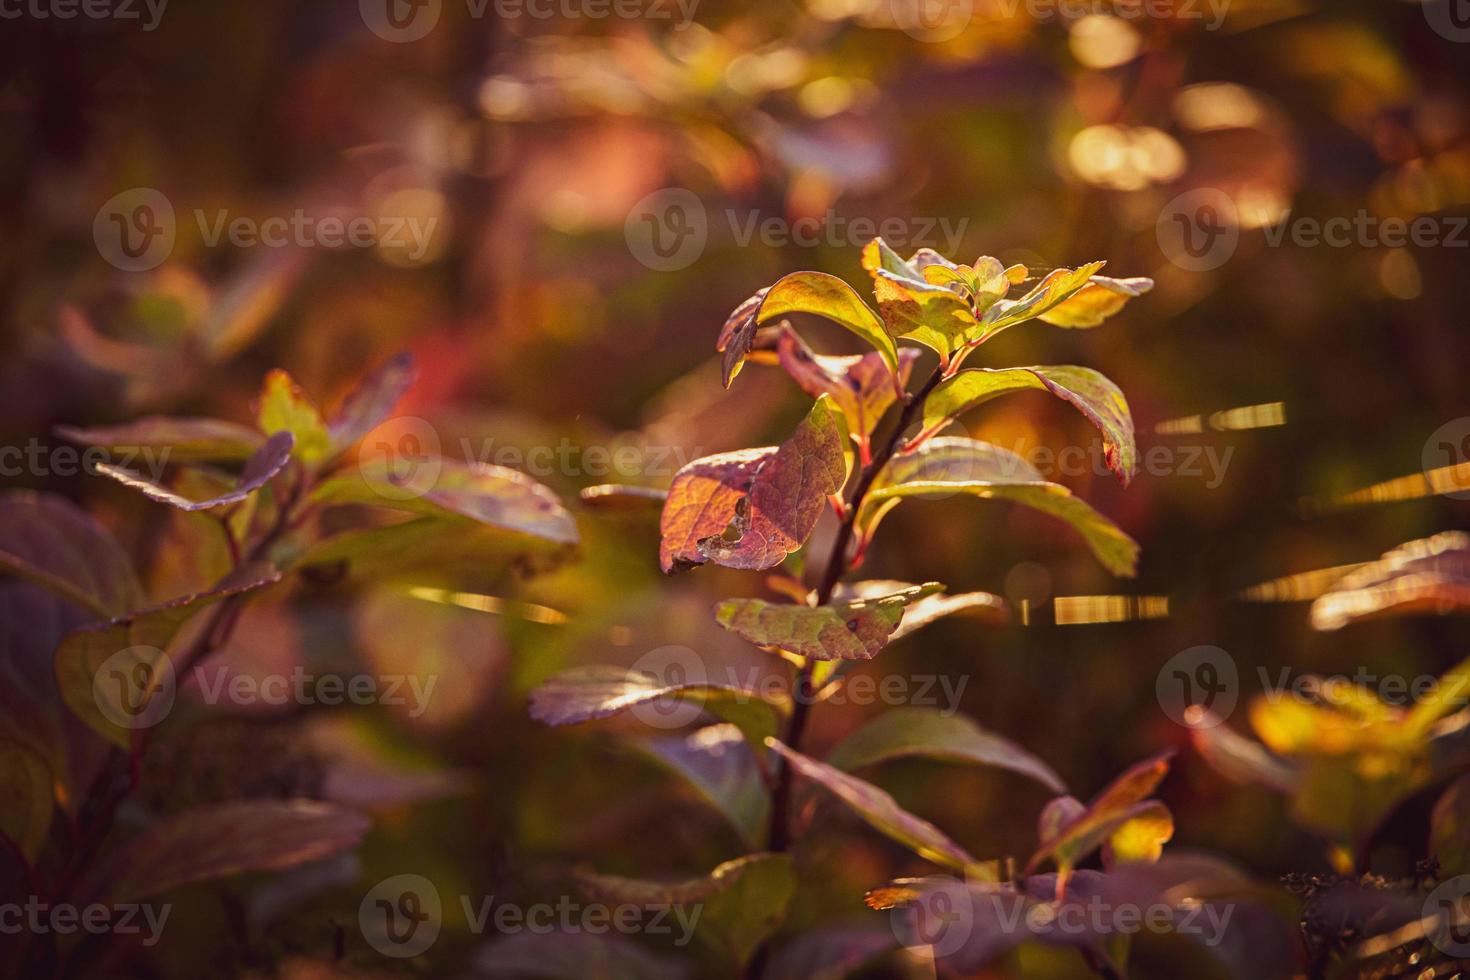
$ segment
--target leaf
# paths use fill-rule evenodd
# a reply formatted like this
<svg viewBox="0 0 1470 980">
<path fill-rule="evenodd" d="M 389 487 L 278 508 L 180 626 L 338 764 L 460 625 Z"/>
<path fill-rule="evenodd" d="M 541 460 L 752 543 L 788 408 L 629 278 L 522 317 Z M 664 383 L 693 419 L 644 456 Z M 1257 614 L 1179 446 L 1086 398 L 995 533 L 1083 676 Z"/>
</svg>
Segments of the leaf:
<svg viewBox="0 0 1470 980">
<path fill-rule="evenodd" d="M 749 847 L 756 847 L 764 835 L 769 815 L 769 796 L 756 761 L 755 750 L 735 724 L 723 723 L 704 727 L 688 734 L 646 739 L 637 742 L 640 748 L 686 781 L 727 818 Z"/>
<path fill-rule="evenodd" d="M 698 547 L 699 542 L 722 533 L 735 517 L 738 504 L 746 498 L 758 469 L 779 450 L 772 447 L 717 454 L 693 461 L 680 469 L 672 481 L 660 519 L 660 566 L 665 573 L 696 567 L 708 560 Z"/>
<path fill-rule="evenodd" d="M 238 481 L 232 489 L 216 496 L 201 500 L 189 499 L 148 478 L 114 464 L 98 464 L 96 471 L 142 493 L 149 498 L 188 512 L 211 509 L 241 502 L 260 489 L 285 468 L 293 452 L 293 434 L 283 431 L 270 436 L 258 451 L 246 461 Z"/>
<path fill-rule="evenodd" d="M 992 625 L 1004 624 L 1010 617 L 1009 607 L 1004 599 L 991 593 L 976 592 L 951 595 L 936 593 L 923 596 L 908 605 L 898 626 L 888 638 L 890 644 L 938 620 L 953 615 L 968 615 Z M 843 603 L 858 599 L 872 599 L 901 592 L 915 587 L 912 583 L 890 580 L 865 580 L 851 583 L 840 583 L 833 591 L 832 598 L 835 603 Z M 806 595 L 807 602 L 815 601 L 815 592 Z"/>
<path fill-rule="evenodd" d="M 46 759 L 37 752 L 19 741 L 0 737 L 0 832 L 17 846 L 29 861 L 33 862 L 47 839 L 54 807 L 53 777 Z"/>
<path fill-rule="evenodd" d="M 159 463 L 246 460 L 259 450 L 265 440 L 259 432 L 236 423 L 213 418 L 148 416 L 121 425 L 105 427 L 56 426 L 55 430 L 58 436 L 80 444 L 105 448 L 110 454 L 128 454 L 142 450 L 159 451 Z"/>
<path fill-rule="evenodd" d="M 669 491 L 657 488 L 614 484 L 605 484 L 584 488 L 578 493 L 583 505 L 591 509 L 612 512 L 630 511 L 635 512 L 662 505 L 669 498 Z"/>
<path fill-rule="evenodd" d="M 774 739 L 767 739 L 767 745 L 782 756 L 797 773 L 821 785 L 836 796 L 872 827 L 930 861 L 963 872 L 986 874 L 985 868 L 934 825 L 902 809 L 889 793 L 873 785 L 792 750 Z"/>
<path fill-rule="evenodd" d="M 1068 522 L 1081 534 L 1101 563 L 1116 576 L 1132 577 L 1136 568 L 1139 546 L 1127 535 L 1066 488 L 1047 481 L 1021 457 L 993 445 L 965 438 L 943 437 L 930 440 L 916 451 L 895 456 L 880 474 L 865 501 L 859 523 L 869 535 L 890 507 L 904 497 L 964 493 L 984 499 L 1010 499 Z"/>
<path fill-rule="evenodd" d="M 574 519 L 549 488 L 519 471 L 492 464 L 445 459 L 437 461 L 431 480 L 418 481 L 424 471 L 403 479 L 389 461 L 380 458 L 365 462 L 355 470 L 323 481 L 311 494 L 311 501 L 323 505 L 352 504 L 377 505 L 438 518 L 463 518 L 485 525 L 562 544 L 576 544 L 579 539 Z"/>
<path fill-rule="evenodd" d="M 727 862 L 716 869 L 715 874 L 722 876 L 722 886 L 705 900 L 697 931 L 701 939 L 723 953 L 727 959 L 742 969 L 754 953 L 783 923 L 796 889 L 797 879 L 790 855 L 761 853 L 750 855 Z"/>
<path fill-rule="evenodd" d="M 543 573 L 564 564 L 577 554 L 577 545 L 475 523 L 462 517 L 444 518 L 422 517 L 402 523 L 343 532 L 318 541 L 295 559 L 299 566 L 323 566 L 346 563 L 350 574 L 365 578 L 382 577 L 427 570 L 437 573 L 483 573 L 486 568 L 499 569 L 506 566 L 523 575 Z"/>
<path fill-rule="evenodd" d="M 722 354 L 722 385 L 728 389 L 739 372 L 752 347 L 757 329 L 761 305 L 770 288 L 763 288 L 740 303 L 728 316 L 717 341 L 716 350 Z"/>
<path fill-rule="evenodd" d="M 300 249 L 263 249 L 264 254 L 231 278 L 225 287 L 214 292 L 207 315 L 198 328 L 212 362 L 219 363 L 241 351 L 257 336 L 279 309 L 307 263 L 307 255 Z"/>
<path fill-rule="evenodd" d="M 830 396 L 822 396 L 791 437 L 779 447 L 747 450 L 705 457 L 683 466 L 673 480 L 660 520 L 660 564 L 665 573 L 687 569 L 711 560 L 730 567 L 762 569 L 776 566 L 806 541 L 825 507 L 828 495 L 838 492 L 845 481 L 849 458 L 845 425 Z"/>
<path fill-rule="evenodd" d="M 886 644 L 902 618 L 907 604 L 942 588 L 937 582 L 889 595 L 826 606 L 813 607 L 795 604 L 775 604 L 756 599 L 731 599 L 715 604 L 715 618 L 722 627 L 757 645 L 778 647 L 800 656 L 821 660 L 867 660 L 876 655 Z"/>
<path fill-rule="evenodd" d="M 700 910 L 697 935 L 735 964 L 743 966 L 755 950 L 782 924 L 797 883 L 788 854 L 754 853 L 721 863 L 707 876 L 675 882 L 662 882 L 586 873 L 575 876 L 590 901 L 610 907 L 628 905 L 646 908 L 674 905 L 697 906 Z"/>
<path fill-rule="evenodd" d="M 1154 285 L 1154 280 L 1144 277 L 1117 279 L 1101 276 L 1092 276 L 1089 282 L 1069 298 L 1040 315 L 1040 319 L 1052 325 L 1067 328 L 1091 328 L 1099 326 L 1109 317 L 1120 311 L 1130 300 L 1150 291 Z"/>
<path fill-rule="evenodd" d="M 994 398 L 1011 392 L 1032 389 L 1045 390 L 1075 406 L 1103 433 L 1105 457 L 1108 466 L 1126 487 L 1136 473 L 1137 457 L 1133 424 L 1128 404 L 1121 390 L 1101 373 L 1087 368 L 1063 365 L 991 369 L 973 369 L 962 371 L 940 383 L 926 401 L 924 407 L 923 431 L 913 442 L 929 438 L 955 417 Z"/>
<path fill-rule="evenodd" d="M 687 683 L 666 683 L 647 673 L 608 666 L 572 668 L 554 676 L 531 692 L 528 709 L 532 718 L 545 724 L 556 726 L 606 718 L 634 707 L 668 698 L 684 701 L 707 710 L 739 726 L 757 746 L 768 733 L 776 731 L 776 707 L 763 699 L 760 691 L 698 681 Z"/>
<path fill-rule="evenodd" d="M 1331 631 L 1364 619 L 1420 613 L 1443 613 L 1470 610 L 1470 533 L 1450 531 L 1402 545 L 1384 554 L 1380 560 L 1368 564 L 1344 576 L 1327 592 L 1315 600 L 1311 608 L 1311 623 L 1316 630 Z"/>
<path fill-rule="evenodd" d="M 1043 761 L 1009 740 L 983 729 L 972 720 L 962 715 L 948 715 L 937 709 L 918 707 L 901 707 L 884 712 L 841 742 L 828 756 L 827 763 L 846 772 L 898 758 L 915 757 L 999 767 L 1027 776 L 1059 794 L 1065 792 L 1065 786 L 1055 772 Z"/>
<path fill-rule="evenodd" d="M 880 238 L 874 238 L 863 250 L 862 263 L 873 279 L 875 294 L 886 330 L 892 335 L 921 343 L 938 352 L 945 361 L 963 344 L 966 336 L 976 328 L 977 320 L 970 303 L 948 285 L 955 282 L 969 284 L 966 270 L 927 250 L 917 253 L 908 261 L 903 260 Z M 930 270 L 937 270 L 939 274 L 929 276 Z"/>
<path fill-rule="evenodd" d="M 809 313 L 822 316 L 839 324 L 868 342 L 878 351 L 894 377 L 899 373 L 897 350 L 881 318 L 867 306 L 852 287 L 840 278 L 818 272 L 798 272 L 783 277 L 772 286 L 761 301 L 755 319 L 757 324 L 792 313 Z"/>
<path fill-rule="evenodd" d="M 1290 792 L 1296 778 L 1295 770 L 1289 763 L 1273 755 L 1257 742 L 1242 736 L 1212 717 L 1206 717 L 1192 727 L 1192 738 L 1195 746 L 1205 760 L 1225 777 L 1244 783 L 1253 782 L 1282 793 Z"/>
<path fill-rule="evenodd" d="M 1447 881 L 1455 876 L 1470 873 L 1470 776 L 1462 776 L 1453 782 L 1439 798 L 1431 813 L 1429 854 L 1439 861 L 1439 878 Z"/>
<path fill-rule="evenodd" d="M 60 497 L 13 489 L 0 494 L 0 574 L 16 576 L 65 599 L 102 620 L 125 612 L 140 604 L 142 592 L 128 557 L 111 533 L 83 510 Z"/>
<path fill-rule="evenodd" d="M 1152 863 L 1159 860 L 1165 843 L 1173 837 L 1174 827 L 1172 815 L 1165 805 L 1153 800 L 1131 810 L 1132 815 L 1110 834 L 1104 852 L 1104 865 L 1109 868 L 1128 863 Z"/>
<path fill-rule="evenodd" d="M 188 885 L 248 872 L 281 870 L 328 858 L 358 845 L 369 828 L 369 819 L 354 810 L 313 800 L 291 799 L 253 799 L 226 802 L 194 808 L 165 817 L 117 850 L 112 859 L 91 875 L 92 895 L 132 903 Z"/>
<path fill-rule="evenodd" d="M 203 608 L 225 599 L 254 591 L 281 580 L 280 573 L 264 565 L 242 565 L 231 577 L 211 591 L 181 597 L 161 605 L 133 612 L 105 623 L 80 628 L 66 634 L 55 652 L 55 671 L 62 699 L 81 720 L 121 748 L 129 747 L 132 729 L 114 719 L 137 719 L 140 726 L 148 721 L 149 700 L 170 686 L 174 669 L 165 650 L 183 624 Z M 109 676 L 98 677 L 105 666 Z"/>
<path fill-rule="evenodd" d="M 276 368 L 267 375 L 256 406 L 257 421 L 261 431 L 269 435 L 284 431 L 295 436 L 294 456 L 308 466 L 321 462 L 332 449 L 331 435 L 316 405 L 285 371 Z"/>
<path fill-rule="evenodd" d="M 780 364 L 802 389 L 814 398 L 829 394 L 845 416 L 850 432 L 860 441 L 865 441 L 897 398 L 890 371 L 880 355 L 873 353 L 857 356 L 828 356 L 815 354 L 788 324 L 782 323 L 777 339 L 777 354 Z M 914 362 L 920 354 L 916 349 L 906 348 L 898 352 L 900 387 L 907 383 Z"/>
<path fill-rule="evenodd" d="M 1079 812 L 1073 799 L 1062 810 L 1049 805 L 1040 822 L 1038 848 L 1028 863 L 1028 874 L 1048 859 L 1055 859 L 1063 880 L 1073 867 L 1130 820 L 1145 819 L 1144 832 L 1137 836 L 1146 836 L 1149 828 L 1161 828 L 1154 802 L 1144 802 L 1166 775 L 1173 752 L 1167 750 L 1129 768 Z"/>
<path fill-rule="evenodd" d="M 410 354 L 402 352 L 389 359 L 365 375 L 346 395 L 328 425 L 333 456 L 345 451 L 389 418 L 398 402 L 416 380 L 418 372 Z"/>
<path fill-rule="evenodd" d="M 974 339 L 987 339 L 1011 326 L 1040 316 L 1057 307 L 1088 284 L 1093 276 L 1106 264 L 1098 260 L 1075 269 L 1058 268 L 1047 275 L 1034 289 L 1015 301 L 1000 299 L 988 310 Z"/>
</svg>

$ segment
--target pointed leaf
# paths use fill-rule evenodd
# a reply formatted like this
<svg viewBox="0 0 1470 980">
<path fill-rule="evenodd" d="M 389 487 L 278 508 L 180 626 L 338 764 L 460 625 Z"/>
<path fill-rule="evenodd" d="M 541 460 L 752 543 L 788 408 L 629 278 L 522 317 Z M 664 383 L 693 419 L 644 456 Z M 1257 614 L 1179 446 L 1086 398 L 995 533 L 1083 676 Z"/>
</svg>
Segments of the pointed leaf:
<svg viewBox="0 0 1470 980">
<path fill-rule="evenodd" d="M 1031 389 L 1045 390 L 1075 406 L 1103 433 L 1106 464 L 1126 486 L 1135 475 L 1137 462 L 1134 429 L 1128 404 L 1121 390 L 1098 371 L 1074 366 L 1037 366 L 1005 369 L 973 369 L 962 371 L 939 384 L 925 402 L 922 439 L 934 434 L 952 419 L 996 397 L 1015 391 Z"/>
<path fill-rule="evenodd" d="M 830 394 L 846 418 L 849 429 L 856 438 L 866 439 L 897 398 L 889 368 L 877 353 L 858 356 L 827 356 L 815 354 L 788 325 L 783 323 L 777 339 L 777 353 L 780 364 L 802 389 L 815 398 Z M 916 349 L 907 348 L 899 351 L 899 385 L 907 384 L 913 361 L 920 355 Z"/>
<path fill-rule="evenodd" d="M 1013 325 L 1041 316 L 1057 307 L 1087 285 L 1091 279 L 1106 264 L 1099 260 L 1074 269 L 1059 268 L 1051 272 L 1032 290 L 1016 301 L 1000 299 L 987 312 L 974 339 L 988 338 Z"/>
<path fill-rule="evenodd" d="M 1057 793 L 1066 792 L 1060 778 L 1046 763 L 1011 741 L 987 731 L 965 716 L 947 714 L 937 709 L 917 707 L 891 709 L 880 715 L 841 742 L 828 756 L 827 762 L 840 769 L 849 771 L 897 758 L 918 757 L 999 767 L 1027 776 Z"/>
<path fill-rule="evenodd" d="M 281 870 L 328 858 L 358 845 L 370 826 L 367 818 L 354 810 L 313 800 L 287 799 L 253 799 L 219 803 L 187 810 L 165 817 L 115 851 L 113 858 L 90 876 L 91 894 L 131 903 L 187 885 L 253 871 Z"/>
<path fill-rule="evenodd" d="M 696 934 L 742 970 L 758 948 L 782 926 L 796 889 L 797 879 L 790 855 L 762 853 L 738 858 L 717 868 L 715 874 L 721 876 L 721 887 L 705 899 Z"/>
<path fill-rule="evenodd" d="M 672 771 L 681 776 L 726 817 L 748 845 L 754 849 L 764 835 L 769 815 L 769 796 L 756 761 L 755 750 L 737 726 L 729 723 L 708 726 L 687 734 L 639 740 L 639 747 Z"/>
<path fill-rule="evenodd" d="M 770 738 L 767 743 L 772 750 L 778 752 L 797 773 L 823 786 L 874 828 L 928 860 L 957 871 L 984 874 L 984 867 L 934 825 L 902 809 L 889 793 L 873 785 L 792 750 Z"/>
<path fill-rule="evenodd" d="M 708 560 L 698 547 L 699 542 L 722 533 L 734 519 L 737 508 L 749 492 L 758 469 L 779 451 L 774 446 L 719 454 L 695 460 L 682 467 L 672 481 L 660 520 L 660 566 L 665 573 L 696 567 Z"/>
<path fill-rule="evenodd" d="M 238 481 L 233 488 L 221 494 L 201 500 L 190 499 L 148 478 L 116 465 L 103 463 L 97 466 L 96 471 L 142 493 L 149 498 L 188 512 L 200 511 L 240 503 L 260 489 L 285 468 L 293 453 L 293 434 L 283 431 L 271 435 L 256 453 L 246 461 Z"/>
<path fill-rule="evenodd" d="M 116 426 L 96 427 L 57 426 L 55 430 L 58 436 L 83 445 L 102 447 L 115 455 L 150 450 L 158 453 L 159 462 L 233 461 L 249 459 L 266 440 L 259 432 L 239 424 L 219 419 L 192 417 L 149 416 Z"/>
<path fill-rule="evenodd" d="M 403 352 L 391 358 L 368 373 L 346 394 L 328 426 L 333 455 L 345 451 L 389 418 L 396 405 L 417 378 L 417 369 L 410 354 Z"/>
<path fill-rule="evenodd" d="M 797 272 L 784 277 L 771 287 L 761 302 L 756 318 L 757 324 L 793 313 L 809 313 L 819 315 L 839 324 L 868 342 L 876 349 L 895 377 L 899 370 L 897 350 L 880 317 L 867 306 L 852 287 L 840 278 L 818 272 Z"/>
<path fill-rule="evenodd" d="M 271 371 L 266 378 L 256 408 L 258 426 L 267 436 L 289 431 L 295 438 L 293 455 L 307 465 L 313 465 L 323 460 L 331 450 L 331 436 L 318 408 L 310 398 L 285 371 L 278 369 Z"/>
<path fill-rule="evenodd" d="M 206 607 L 227 598 L 252 592 L 281 580 L 280 573 L 266 565 L 244 565 L 213 590 L 179 598 L 162 605 L 133 612 L 109 622 L 81 628 L 67 634 L 55 652 L 55 671 L 62 699 L 81 720 L 120 747 L 127 748 L 134 728 L 154 723 L 152 698 L 171 698 L 174 668 L 166 649 L 184 623 Z M 118 719 L 137 720 L 137 725 L 123 725 Z"/>
<path fill-rule="evenodd" d="M 724 387 L 728 389 L 739 372 L 752 347 L 759 323 L 760 306 L 770 288 L 763 288 L 740 303 L 727 317 L 717 341 L 716 350 L 722 354 L 722 380 Z"/>
<path fill-rule="evenodd" d="M 914 452 L 897 455 L 881 472 L 867 498 L 858 524 L 871 532 L 891 504 L 907 497 L 962 493 L 985 499 L 1010 499 L 1064 520 L 1080 532 L 1100 562 L 1114 574 L 1130 578 L 1135 572 L 1139 546 L 1127 535 L 1066 488 L 1047 481 L 1021 457 L 992 445 L 964 438 L 940 437 L 931 440 Z"/>
<path fill-rule="evenodd" d="M 715 618 L 721 626 L 757 645 L 778 647 L 801 656 L 821 660 L 867 660 L 876 655 L 887 643 L 903 616 L 906 605 L 941 588 L 937 582 L 889 595 L 834 605 L 814 607 L 795 604 L 775 604 L 756 599 L 729 599 L 715 605 Z"/>
<path fill-rule="evenodd" d="M 1130 300 L 1150 291 L 1155 284 L 1152 279 L 1142 277 L 1119 279 L 1093 275 L 1089 283 L 1066 300 L 1040 315 L 1040 319 L 1052 325 L 1067 328 L 1091 328 L 1099 326 L 1109 317 L 1120 311 Z"/>
<path fill-rule="evenodd" d="M 411 477 L 401 477 L 389 460 L 377 458 L 365 462 L 355 470 L 324 481 L 312 492 L 311 500 L 322 505 L 351 504 L 377 505 L 438 518 L 457 517 L 504 530 L 528 535 L 563 544 L 578 543 L 576 522 L 549 488 L 519 471 L 492 464 L 444 459 L 428 470 L 418 469 Z"/>
<path fill-rule="evenodd" d="M 1470 533 L 1450 531 L 1402 545 L 1384 554 L 1380 560 L 1368 564 L 1346 575 L 1313 603 L 1311 611 L 1312 626 L 1318 630 L 1331 631 L 1360 620 L 1418 613 L 1443 613 L 1470 610 Z"/>
<path fill-rule="evenodd" d="M 1042 819 L 1039 845 L 1028 865 L 1028 874 L 1049 858 L 1055 859 L 1064 877 L 1075 865 L 1108 839 L 1129 820 L 1144 819 L 1144 829 L 1157 829 L 1162 826 L 1154 808 L 1160 804 L 1145 802 L 1167 773 L 1173 751 L 1168 750 L 1132 766 L 1116 779 L 1080 812 L 1070 797 L 1066 809 L 1056 810 L 1049 806 Z"/>
</svg>

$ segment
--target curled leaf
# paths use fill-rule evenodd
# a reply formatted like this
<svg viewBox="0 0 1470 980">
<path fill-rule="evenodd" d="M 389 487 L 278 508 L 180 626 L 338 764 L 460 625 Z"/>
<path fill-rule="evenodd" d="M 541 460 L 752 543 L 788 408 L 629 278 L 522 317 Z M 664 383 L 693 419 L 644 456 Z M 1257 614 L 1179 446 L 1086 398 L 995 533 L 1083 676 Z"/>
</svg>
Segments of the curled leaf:
<svg viewBox="0 0 1470 980">
<path fill-rule="evenodd" d="M 1122 310 L 1130 300 L 1150 291 L 1155 284 L 1152 279 L 1142 277 L 1119 279 L 1096 275 L 1091 277 L 1090 282 L 1064 301 L 1040 315 L 1040 319 L 1052 325 L 1067 328 L 1091 328 L 1099 326 L 1108 318 Z"/>
<path fill-rule="evenodd" d="M 142 493 L 149 498 L 189 512 L 211 509 L 241 502 L 260 489 L 285 468 L 293 453 L 294 437 L 289 431 L 280 431 L 267 438 L 259 450 L 246 461 L 237 484 L 228 491 L 203 500 L 192 500 L 148 478 L 117 465 L 106 463 L 97 465 L 96 471 Z"/>
<path fill-rule="evenodd" d="M 1328 591 L 1314 601 L 1311 611 L 1312 626 L 1318 630 L 1331 631 L 1360 620 L 1380 617 L 1418 613 L 1442 613 L 1470 609 L 1470 533 L 1450 531 L 1399 546 L 1382 557 L 1344 576 Z"/>
<path fill-rule="evenodd" d="M 416 380 L 417 370 L 410 354 L 404 352 L 396 355 L 367 373 L 343 398 L 340 405 L 328 424 L 332 455 L 338 454 L 346 450 L 388 419 L 398 402 Z"/>
<path fill-rule="evenodd" d="M 889 371 L 881 356 L 875 353 L 856 356 L 829 356 L 815 354 L 787 324 L 782 323 L 777 340 L 777 353 L 780 364 L 802 389 L 815 398 L 830 395 L 844 414 L 851 434 L 860 441 L 866 440 L 897 398 Z M 906 384 L 918 352 L 910 347 L 899 351 L 899 384 Z"/>
</svg>

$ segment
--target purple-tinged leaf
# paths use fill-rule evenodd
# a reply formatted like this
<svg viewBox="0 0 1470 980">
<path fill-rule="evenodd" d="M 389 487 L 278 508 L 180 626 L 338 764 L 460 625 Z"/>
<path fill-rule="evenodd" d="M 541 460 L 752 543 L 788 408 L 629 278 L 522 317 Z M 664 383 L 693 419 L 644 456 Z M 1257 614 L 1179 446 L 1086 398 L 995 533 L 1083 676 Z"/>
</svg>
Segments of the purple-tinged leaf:
<svg viewBox="0 0 1470 980">
<path fill-rule="evenodd" d="M 1137 461 L 1134 428 L 1128 404 L 1121 390 L 1101 373 L 1084 367 L 1062 365 L 991 369 L 972 369 L 959 372 L 939 384 L 924 404 L 923 430 L 915 442 L 932 436 L 951 420 L 992 399 L 1011 392 L 1025 390 L 1044 390 L 1070 403 L 1085 415 L 1103 433 L 1105 458 L 1108 466 L 1126 487 L 1136 473 Z"/>
<path fill-rule="evenodd" d="M 1313 628 L 1327 632 L 1364 619 L 1422 613 L 1442 614 L 1470 610 L 1470 533 L 1450 531 L 1402 545 L 1384 554 L 1382 558 L 1347 574 L 1314 602 L 1310 610 Z"/>
<path fill-rule="evenodd" d="M 54 808 L 53 778 L 47 761 L 40 753 L 23 743 L 0 736 L 0 833 L 14 843 L 29 860 L 34 861 L 47 837 Z"/>
<path fill-rule="evenodd" d="M 1009 740 L 985 730 L 964 715 L 946 715 L 941 710 L 919 707 L 905 707 L 885 711 L 837 745 L 827 757 L 828 764 L 849 771 L 899 758 L 916 757 L 999 767 L 1027 776 L 1056 793 L 1065 793 L 1065 787 L 1059 776 L 1042 760 Z"/>
<path fill-rule="evenodd" d="M 778 451 L 774 447 L 718 454 L 696 460 L 682 467 L 673 480 L 662 511 L 660 523 L 660 565 L 665 573 L 696 567 L 708 560 L 698 547 L 700 541 L 722 533 L 734 519 L 738 506 L 749 492 L 757 470 Z"/>
<path fill-rule="evenodd" d="M 10 491 L 0 494 L 0 575 L 13 575 L 65 599 L 102 620 L 126 612 L 139 604 L 142 592 L 128 557 L 111 533 L 82 510 L 62 498 L 25 491 Z"/>
<path fill-rule="evenodd" d="M 149 416 L 116 426 L 90 427 L 57 426 L 55 430 L 58 436 L 83 445 L 100 447 L 115 455 L 130 454 L 139 451 L 156 451 L 160 463 L 245 460 L 258 451 L 266 438 L 254 429 L 225 420 L 196 417 Z"/>
<path fill-rule="evenodd" d="M 281 870 L 328 858 L 357 846 L 371 825 L 367 817 L 351 809 L 314 800 L 254 799 L 225 802 L 183 811 L 164 818 L 118 848 L 111 859 L 92 872 L 81 890 L 91 897 L 134 903 L 184 886 L 249 872 Z"/>
<path fill-rule="evenodd" d="M 878 787 L 790 749 L 773 738 L 767 740 L 768 747 L 781 755 L 796 773 L 823 786 L 875 829 L 930 861 L 958 871 L 990 876 L 994 871 L 979 863 L 933 824 L 904 810 L 888 793 Z"/>
<path fill-rule="evenodd" d="M 638 746 L 651 757 L 682 777 L 727 818 L 749 847 L 756 847 L 765 832 L 770 806 L 769 795 L 761 776 L 754 750 L 736 724 L 722 723 L 701 728 L 686 735 L 676 735 L 639 740 Z"/>
<path fill-rule="evenodd" d="M 829 356 L 815 354 L 789 325 L 782 322 L 777 339 L 777 354 L 780 365 L 804 391 L 814 398 L 830 395 L 845 415 L 851 435 L 865 442 L 897 397 L 891 374 L 881 355 L 874 353 L 852 356 Z M 906 384 L 919 352 L 911 347 L 898 351 L 900 386 Z"/>
<path fill-rule="evenodd" d="M 1290 793 L 1298 778 L 1297 770 L 1286 761 L 1274 755 L 1258 742 L 1240 735 L 1217 718 L 1206 715 L 1192 726 L 1192 741 L 1199 753 L 1210 765 L 1227 778 L 1240 783 L 1254 783 L 1281 793 Z"/>
<path fill-rule="evenodd" d="M 410 354 L 403 351 L 367 373 L 343 398 L 337 410 L 328 423 L 333 455 L 343 452 L 389 418 L 395 406 L 416 380 L 418 372 Z"/>
<path fill-rule="evenodd" d="M 762 302 L 770 289 L 763 288 L 743 301 L 729 314 L 717 340 L 716 349 L 722 355 L 722 380 L 725 388 L 729 388 L 740 371 L 752 347 L 758 326 L 758 317 Z"/>
<path fill-rule="evenodd" d="M 203 500 L 191 500 L 139 474 L 112 464 L 99 464 L 96 472 L 110 477 L 152 499 L 189 512 L 211 509 L 241 502 L 263 487 L 285 467 L 292 455 L 293 437 L 291 433 L 283 431 L 270 436 L 259 450 L 246 461 L 238 483 L 228 492 Z"/>
<path fill-rule="evenodd" d="M 821 396 L 791 437 L 757 467 L 746 496 L 738 502 L 727 529 L 698 541 L 697 548 L 704 558 L 727 567 L 758 571 L 774 567 L 805 545 L 826 507 L 829 496 L 839 492 L 846 480 L 851 460 L 845 421 L 830 396 Z"/>
<path fill-rule="evenodd" d="M 1043 812 L 1039 825 L 1039 845 L 1028 864 L 1028 874 L 1050 858 L 1056 860 L 1063 883 L 1073 867 L 1132 820 L 1142 820 L 1147 828 L 1164 833 L 1163 840 L 1172 834 L 1172 820 L 1165 825 L 1158 812 L 1162 805 L 1147 799 L 1167 773 L 1173 751 L 1166 750 L 1129 768 L 1102 791 L 1084 809 L 1078 810 L 1075 801 L 1068 797 L 1066 804 L 1049 805 Z M 1150 848 L 1137 846 L 1142 835 L 1132 835 L 1125 843 L 1127 856 L 1133 857 Z"/>
<path fill-rule="evenodd" d="M 431 570 L 437 573 L 483 573 L 484 569 L 508 567 L 525 576 L 543 573 L 565 564 L 576 555 L 578 546 L 468 521 L 461 517 L 445 518 L 422 517 L 397 524 L 346 531 L 317 542 L 295 561 L 298 566 L 326 566 L 346 563 L 349 573 L 363 579 L 409 571 Z"/>
<path fill-rule="evenodd" d="M 604 484 L 583 488 L 579 493 L 579 497 L 584 506 L 598 511 L 619 512 L 625 511 L 636 512 L 661 507 L 669 496 L 669 491 L 660 488 L 613 484 Z"/>
</svg>

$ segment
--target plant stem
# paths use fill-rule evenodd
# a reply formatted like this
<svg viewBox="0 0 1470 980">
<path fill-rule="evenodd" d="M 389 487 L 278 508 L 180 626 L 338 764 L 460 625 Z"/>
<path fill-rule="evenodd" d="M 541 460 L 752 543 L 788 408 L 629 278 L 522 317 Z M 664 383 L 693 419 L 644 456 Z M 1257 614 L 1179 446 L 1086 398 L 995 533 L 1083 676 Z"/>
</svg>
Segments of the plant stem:
<svg viewBox="0 0 1470 980">
<path fill-rule="evenodd" d="M 816 589 L 817 606 L 828 604 L 839 581 L 848 569 L 850 560 L 848 553 L 860 509 L 878 474 L 893 456 L 902 442 L 903 434 L 921 411 L 928 396 L 942 379 L 943 370 L 940 366 L 905 404 L 894 429 L 886 441 L 863 468 L 847 503 L 846 514 L 840 525 L 822 577 Z M 788 815 L 793 778 L 790 766 L 773 759 L 773 764 L 780 767 L 773 792 L 768 833 L 768 850 L 774 853 L 784 852 L 790 844 Z M 793 711 L 783 738 L 784 744 L 795 752 L 800 750 L 813 698 L 812 681 L 815 662 L 809 659 L 801 669 L 793 684 Z"/>
</svg>

